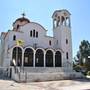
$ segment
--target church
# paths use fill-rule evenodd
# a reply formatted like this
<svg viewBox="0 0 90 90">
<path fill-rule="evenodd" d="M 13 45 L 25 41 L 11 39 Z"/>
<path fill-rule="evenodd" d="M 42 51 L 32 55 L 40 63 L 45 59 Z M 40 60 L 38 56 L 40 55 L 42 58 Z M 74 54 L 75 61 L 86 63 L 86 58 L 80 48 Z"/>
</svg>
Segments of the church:
<svg viewBox="0 0 90 90">
<path fill-rule="evenodd" d="M 46 80 L 52 80 L 56 78 L 58 79 L 61 78 L 62 80 L 63 76 L 70 76 L 70 72 L 73 72 L 72 65 L 72 46 L 71 27 L 71 22 L 70 17 L 71 15 L 69 11 L 65 9 L 61 9 L 63 10 L 57 10 L 53 13 L 52 18 L 52 24 L 53 36 L 49 36 L 47 35 L 47 31 L 43 26 L 36 22 L 34 22 L 25 17 L 25 14 L 23 14 L 23 16 L 15 20 L 13 24 L 13 29 L 6 32 L 2 32 L 1 35 L 1 65 L 4 67 L 13 67 L 13 60 L 15 61 L 15 65 L 18 67 L 23 67 L 25 72 L 32 73 L 33 75 L 31 76 L 33 80 L 35 78 L 43 80 L 41 79 L 43 78 Z M 61 75 L 61 73 L 65 73 L 69 72 L 69 75 L 64 75 L 66 74 Z M 28 78 L 29 77 L 30 75 L 26 77 Z M 32 81 L 31 78 L 30 80 Z M 36 74 L 34 74 L 35 72 Z M 36 78 L 35 76 L 36 75 Z M 15 76 L 14 77 L 15 79 Z M 34 76 L 34 78 L 33 77 Z"/>
</svg>

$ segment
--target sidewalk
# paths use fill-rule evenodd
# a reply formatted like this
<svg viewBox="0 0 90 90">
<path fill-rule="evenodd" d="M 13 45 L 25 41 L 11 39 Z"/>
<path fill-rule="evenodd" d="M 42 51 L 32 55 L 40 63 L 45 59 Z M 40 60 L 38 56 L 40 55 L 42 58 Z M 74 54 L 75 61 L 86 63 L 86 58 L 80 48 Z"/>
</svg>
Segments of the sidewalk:
<svg viewBox="0 0 90 90">
<path fill-rule="evenodd" d="M 17 83 L 13 81 L 5 80 L 0 80 L 0 90 L 90 90 L 90 81 L 88 80 L 66 80 L 54 81 L 42 82 L 38 82 L 24 83 Z"/>
</svg>

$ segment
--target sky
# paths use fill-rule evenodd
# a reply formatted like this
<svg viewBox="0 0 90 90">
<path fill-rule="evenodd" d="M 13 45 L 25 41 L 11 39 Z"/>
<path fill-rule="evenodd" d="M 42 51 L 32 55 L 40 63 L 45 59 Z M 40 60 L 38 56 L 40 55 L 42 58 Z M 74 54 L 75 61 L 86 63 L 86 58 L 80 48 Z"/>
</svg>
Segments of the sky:
<svg viewBox="0 0 90 90">
<path fill-rule="evenodd" d="M 71 25 L 72 29 L 71 27 L 72 35 L 72 42 L 73 56 L 75 56 L 79 48 L 80 42 L 83 40 L 88 40 L 90 43 L 90 0 L 1 0 L 0 3 L 0 33 L 3 32 L 7 32 L 8 30 L 12 30 L 12 25 L 15 20 L 20 17 L 23 12 L 27 15 L 25 16 L 31 20 L 29 21 L 37 22 L 43 26 L 48 30 L 48 35 L 52 36 L 52 30 L 53 26 L 52 21 L 52 15 L 55 10 L 66 9 L 71 13 Z"/>
</svg>

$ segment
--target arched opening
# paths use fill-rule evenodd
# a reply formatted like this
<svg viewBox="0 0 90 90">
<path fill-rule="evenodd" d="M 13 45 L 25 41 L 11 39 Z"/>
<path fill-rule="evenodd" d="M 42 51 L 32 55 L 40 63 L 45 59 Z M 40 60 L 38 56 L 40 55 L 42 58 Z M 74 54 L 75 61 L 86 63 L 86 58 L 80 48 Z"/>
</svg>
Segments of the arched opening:
<svg viewBox="0 0 90 90">
<path fill-rule="evenodd" d="M 15 60 L 15 62 L 17 66 L 21 66 L 22 64 L 22 49 L 19 47 L 15 47 L 14 49 L 13 47 L 12 56 L 12 60 Z M 13 65 L 13 63 L 10 64 Z"/>
<path fill-rule="evenodd" d="M 49 67 L 53 67 L 53 52 L 50 50 L 49 49 L 46 53 L 46 66 Z"/>
<path fill-rule="evenodd" d="M 26 48 L 25 52 L 24 53 L 24 66 L 33 66 L 33 50 L 30 48 Z"/>
<path fill-rule="evenodd" d="M 13 41 L 17 40 L 16 39 L 16 35 L 13 36 Z"/>
<path fill-rule="evenodd" d="M 44 66 L 44 52 L 40 49 L 39 48 L 36 52 L 35 57 L 35 66 L 40 67 Z"/>
<path fill-rule="evenodd" d="M 61 67 L 62 65 L 62 59 L 61 52 L 57 51 L 55 54 L 55 67 Z"/>
<path fill-rule="evenodd" d="M 61 20 L 61 24 L 64 25 L 65 23 L 65 19 L 62 15 Z"/>
</svg>

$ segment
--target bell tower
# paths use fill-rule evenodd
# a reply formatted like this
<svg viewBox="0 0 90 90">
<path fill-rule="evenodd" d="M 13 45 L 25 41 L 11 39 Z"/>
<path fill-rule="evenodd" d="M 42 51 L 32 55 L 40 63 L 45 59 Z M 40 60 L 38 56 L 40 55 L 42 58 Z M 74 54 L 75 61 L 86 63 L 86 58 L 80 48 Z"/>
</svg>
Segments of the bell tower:
<svg viewBox="0 0 90 90">
<path fill-rule="evenodd" d="M 63 59 L 62 59 L 64 64 L 65 62 L 66 64 L 66 61 L 72 62 L 72 43 L 71 32 L 71 28 L 70 15 L 71 15 L 69 11 L 64 9 L 62 10 L 57 10 L 53 13 L 52 17 L 53 21 L 53 29 L 54 43 L 54 48 L 59 49 L 61 49 L 63 53 Z"/>
<path fill-rule="evenodd" d="M 56 10 L 53 14 L 52 19 L 53 17 L 53 28 L 55 28 L 61 25 L 68 26 L 66 27 L 71 27 L 70 19 L 70 15 L 72 15 L 66 10 Z"/>
</svg>

